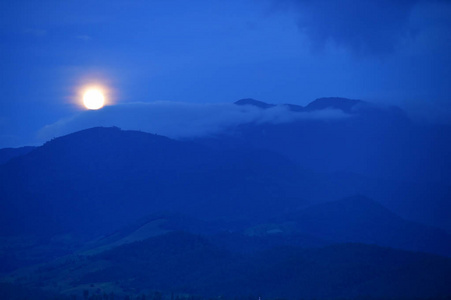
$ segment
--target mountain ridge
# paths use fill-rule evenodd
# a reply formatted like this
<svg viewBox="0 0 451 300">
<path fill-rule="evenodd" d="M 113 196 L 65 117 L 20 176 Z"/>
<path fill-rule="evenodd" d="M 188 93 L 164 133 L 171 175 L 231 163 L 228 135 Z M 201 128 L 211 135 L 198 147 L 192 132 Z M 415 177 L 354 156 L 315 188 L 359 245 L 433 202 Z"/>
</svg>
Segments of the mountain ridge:
<svg viewBox="0 0 451 300">
<path fill-rule="evenodd" d="M 240 204 L 242 197 L 261 197 L 265 194 L 259 187 L 263 188 L 264 182 L 271 178 L 271 184 L 277 193 L 285 189 L 292 173 L 296 174 L 301 171 L 284 158 L 264 151 L 250 152 L 237 152 L 229 151 L 225 153 L 188 141 L 176 141 L 165 137 L 134 131 L 122 131 L 117 128 L 93 128 L 53 140 L 25 155 L 7 163 L 0 168 L 0 193 L 4 198 L 2 204 L 2 230 L 19 229 L 27 224 L 17 224 L 22 218 L 16 217 L 23 211 L 33 206 L 28 217 L 33 230 L 38 229 L 40 225 L 51 228 L 59 228 L 51 222 L 63 222 L 73 228 L 88 227 L 92 226 L 91 231 L 103 222 L 106 229 L 118 220 L 128 220 L 151 213 L 154 205 L 159 210 L 177 209 L 199 214 L 221 215 L 244 214 L 249 201 Z M 265 205 L 277 205 L 266 201 L 253 209 L 254 217 L 265 211 Z M 103 211 L 104 221 L 97 220 L 98 211 Z M 200 199 L 191 205 L 188 199 Z M 246 185 L 255 187 L 243 191 Z M 118 211 L 117 204 L 124 209 Z M 41 201 L 38 206 L 37 197 Z"/>
</svg>

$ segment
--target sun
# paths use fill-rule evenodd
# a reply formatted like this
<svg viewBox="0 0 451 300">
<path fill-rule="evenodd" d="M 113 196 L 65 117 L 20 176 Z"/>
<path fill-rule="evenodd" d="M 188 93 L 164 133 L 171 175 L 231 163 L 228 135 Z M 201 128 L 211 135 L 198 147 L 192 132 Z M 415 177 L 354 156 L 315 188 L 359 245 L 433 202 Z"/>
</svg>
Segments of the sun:
<svg viewBox="0 0 451 300">
<path fill-rule="evenodd" d="M 83 95 L 83 103 L 86 108 L 92 110 L 96 110 L 102 108 L 105 104 L 105 97 L 103 93 L 100 89 L 96 88 L 90 88 L 85 91 Z"/>
</svg>

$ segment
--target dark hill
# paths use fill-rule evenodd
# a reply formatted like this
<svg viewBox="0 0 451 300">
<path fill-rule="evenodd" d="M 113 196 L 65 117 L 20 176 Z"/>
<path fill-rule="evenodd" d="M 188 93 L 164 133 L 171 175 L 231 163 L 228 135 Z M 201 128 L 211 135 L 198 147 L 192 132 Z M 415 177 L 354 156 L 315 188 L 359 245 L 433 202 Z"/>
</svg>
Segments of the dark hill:
<svg viewBox="0 0 451 300">
<path fill-rule="evenodd" d="M 286 222 L 293 222 L 299 232 L 312 235 L 326 240 L 338 242 L 355 242 L 373 244 L 417 251 L 431 252 L 451 257 L 451 235 L 441 230 L 405 220 L 374 201 L 363 196 L 355 196 L 340 200 L 316 205 L 288 215 L 282 219 Z"/>
<path fill-rule="evenodd" d="M 451 295 L 451 259 L 431 255 L 358 244 L 344 244 L 312 249 L 305 249 L 294 247 L 277 248 L 251 255 L 236 254 L 223 250 L 204 237 L 181 232 L 173 232 L 143 241 L 121 246 L 103 253 L 82 259 L 67 259 L 27 273 L 20 273 L 23 285 L 32 287 L 36 284 L 49 289 L 57 289 L 67 294 L 80 292 L 85 288 L 102 293 L 114 290 L 119 294 L 132 292 L 136 295 L 147 294 L 157 289 L 165 294 L 201 295 L 205 297 L 229 297 L 254 295 L 254 297 L 271 298 L 283 297 L 289 299 L 307 298 L 332 299 L 363 297 L 399 299 L 443 297 Z"/>
<path fill-rule="evenodd" d="M 6 148 L 0 149 L 0 165 L 5 163 L 11 159 L 20 156 L 24 155 L 32 151 L 35 147 L 29 146 L 25 146 L 27 147 L 11 148 Z"/>
<path fill-rule="evenodd" d="M 180 214 L 166 213 L 156 213 L 133 222 L 129 225 L 99 239 L 91 242 L 84 247 L 83 251 L 90 254 L 97 253 L 125 244 L 148 239 L 152 237 L 163 235 L 170 232 L 179 231 L 185 231 L 194 234 L 201 234 L 210 235 L 229 230 L 234 227 L 230 224 L 219 221 L 204 221 Z"/>
<path fill-rule="evenodd" d="M 244 286 L 250 291 L 259 290 L 264 295 L 270 295 L 276 298 L 278 293 L 287 298 L 294 299 L 301 297 L 309 299 L 317 298 L 322 299 L 356 298 L 361 297 L 374 298 L 407 299 L 445 296 L 451 294 L 451 288 L 446 281 L 450 280 L 451 259 L 426 254 L 402 251 L 361 244 L 339 244 L 317 249 L 300 249 L 291 247 L 275 249 L 264 253 L 261 257 L 255 259 L 248 275 L 250 279 Z"/>
<path fill-rule="evenodd" d="M 151 134 L 133 131 L 122 131 L 117 128 L 93 128 L 55 139 L 0 167 L 0 194 L 3 200 L 0 204 L 2 234 L 75 231 L 86 234 L 105 233 L 121 227 L 132 221 L 155 212 L 167 211 L 180 212 L 208 219 L 223 218 L 261 218 L 299 203 L 299 199 L 285 197 L 295 193 L 297 183 L 304 177 L 302 172 L 289 161 L 277 155 L 261 151 L 225 151 L 215 150 L 190 142 L 182 142 Z"/>
<path fill-rule="evenodd" d="M 181 292 L 201 286 L 209 286 L 207 284 L 227 278 L 220 278 L 212 279 L 227 269 L 230 263 L 235 263 L 238 257 L 217 247 L 201 236 L 180 232 L 172 232 L 167 234 L 142 241 L 118 247 L 90 258 L 93 264 L 97 260 L 107 261 L 107 267 L 101 271 L 84 274 L 80 279 L 80 283 L 90 284 L 106 281 L 120 281 L 132 279 L 131 288 L 145 289 L 150 287 L 159 290 Z"/>
</svg>

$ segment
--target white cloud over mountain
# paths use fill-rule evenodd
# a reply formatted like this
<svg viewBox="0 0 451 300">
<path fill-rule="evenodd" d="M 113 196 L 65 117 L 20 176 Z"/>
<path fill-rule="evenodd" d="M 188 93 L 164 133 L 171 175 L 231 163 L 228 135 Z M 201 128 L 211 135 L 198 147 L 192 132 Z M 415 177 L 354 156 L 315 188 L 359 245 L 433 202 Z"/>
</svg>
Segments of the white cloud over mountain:
<svg viewBox="0 0 451 300">
<path fill-rule="evenodd" d="M 309 120 L 313 119 L 324 120 L 332 120 L 347 117 L 341 110 L 326 110 L 311 112 L 293 112 L 286 106 L 281 105 L 266 109 L 262 109 L 252 105 L 220 104 L 200 104 L 158 101 L 160 102 L 145 103 L 141 102 L 114 105 L 98 110 L 83 111 L 71 117 L 62 119 L 41 129 L 38 133 L 38 139 L 43 142 L 52 138 L 88 128 L 100 126 L 116 126 L 125 130 L 139 130 L 162 135 L 177 139 L 212 135 L 245 123 L 284 123 L 299 120 Z"/>
</svg>

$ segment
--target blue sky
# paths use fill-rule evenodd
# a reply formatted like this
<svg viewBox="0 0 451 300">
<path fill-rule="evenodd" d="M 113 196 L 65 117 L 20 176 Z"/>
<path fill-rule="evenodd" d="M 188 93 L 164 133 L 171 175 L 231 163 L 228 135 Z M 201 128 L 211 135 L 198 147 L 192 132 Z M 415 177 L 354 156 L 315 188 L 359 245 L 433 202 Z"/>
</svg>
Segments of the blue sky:
<svg viewBox="0 0 451 300">
<path fill-rule="evenodd" d="M 116 104 L 115 115 L 120 111 L 120 106 L 136 102 L 174 101 L 180 103 L 213 104 L 230 103 L 242 98 L 250 97 L 272 103 L 291 103 L 303 105 L 319 97 L 338 96 L 399 105 L 415 116 L 445 122 L 451 119 L 451 5 L 448 1 L 391 1 L 273 0 L 145 1 L 105 0 L 91 1 L 30 1 L 18 0 L 0 2 L 0 148 L 42 143 L 38 137 L 43 128 L 84 113 L 76 104 L 79 89 L 86 84 L 99 83 L 109 88 Z"/>
</svg>

